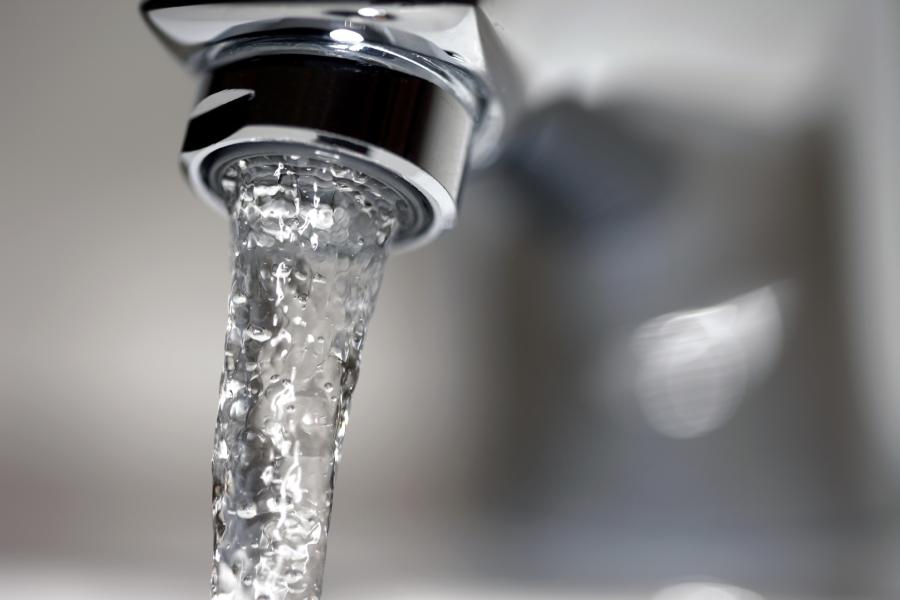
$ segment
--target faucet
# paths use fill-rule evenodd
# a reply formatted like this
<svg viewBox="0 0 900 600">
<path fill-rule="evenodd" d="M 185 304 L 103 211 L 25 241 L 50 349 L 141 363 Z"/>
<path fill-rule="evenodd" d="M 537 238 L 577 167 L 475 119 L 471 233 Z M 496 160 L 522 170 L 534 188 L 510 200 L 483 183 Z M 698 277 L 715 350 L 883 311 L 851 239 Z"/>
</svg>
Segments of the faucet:
<svg viewBox="0 0 900 600">
<path fill-rule="evenodd" d="M 204 78 L 198 100 L 190 115 L 179 160 L 193 192 L 217 208 L 229 210 L 223 169 L 234 160 L 269 153 L 294 154 L 302 150 L 378 178 L 400 194 L 411 209 L 401 218 L 393 249 L 415 247 L 432 240 L 455 223 L 462 181 L 468 164 L 487 164 L 496 152 L 512 118 L 512 74 L 489 21 L 474 0 L 446 2 L 346 2 L 297 0 L 277 3 L 248 0 L 147 0 L 141 7 L 144 18 L 160 39 L 184 65 Z"/>
<path fill-rule="evenodd" d="M 184 64 L 204 76 L 201 91 L 189 119 L 180 157 L 184 172 L 195 193 L 234 217 L 234 271 L 212 468 L 215 544 L 211 586 L 213 598 L 320 598 L 333 488 L 365 331 L 377 293 L 386 250 L 422 245 L 454 225 L 464 172 L 471 161 L 488 161 L 503 134 L 508 113 L 500 99 L 489 24 L 473 2 L 425 3 L 262 2 L 149 0 L 141 6 L 149 25 Z M 322 174 L 298 180 L 297 173 L 315 164 Z M 319 204 L 323 187 L 334 191 L 324 207 Z"/>
</svg>

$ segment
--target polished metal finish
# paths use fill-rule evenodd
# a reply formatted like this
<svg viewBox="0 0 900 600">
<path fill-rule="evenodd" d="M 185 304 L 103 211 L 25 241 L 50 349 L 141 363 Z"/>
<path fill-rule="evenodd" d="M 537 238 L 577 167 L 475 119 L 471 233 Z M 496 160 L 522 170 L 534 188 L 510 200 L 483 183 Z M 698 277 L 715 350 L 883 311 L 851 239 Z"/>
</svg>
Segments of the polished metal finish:
<svg viewBox="0 0 900 600">
<path fill-rule="evenodd" d="M 395 242 L 400 247 L 425 241 L 452 226 L 473 123 L 472 118 L 450 94 L 426 80 L 364 62 L 304 54 L 277 54 L 256 56 L 221 66 L 209 75 L 205 92 L 189 123 L 181 158 L 190 182 L 200 195 L 215 205 L 223 206 L 213 165 L 240 146 L 242 153 L 254 153 L 250 145 L 267 154 L 272 144 L 302 146 L 306 151 L 322 154 L 382 179 L 395 179 L 414 205 L 419 206 L 422 217 L 400 231 Z"/>
<path fill-rule="evenodd" d="M 417 228 L 402 231 L 395 245 L 406 247 L 426 242 L 454 224 L 461 181 L 469 162 L 487 162 L 499 144 L 509 112 L 501 100 L 502 74 L 509 74 L 491 28 L 474 2 L 409 3 L 313 2 L 192 1 L 152 0 L 141 6 L 147 21 L 163 41 L 189 68 L 206 75 L 206 86 L 192 114 L 182 154 L 182 165 L 196 193 L 218 205 L 223 206 L 211 166 L 224 154 L 252 151 L 247 145 L 293 144 L 398 180 L 421 208 Z"/>
</svg>

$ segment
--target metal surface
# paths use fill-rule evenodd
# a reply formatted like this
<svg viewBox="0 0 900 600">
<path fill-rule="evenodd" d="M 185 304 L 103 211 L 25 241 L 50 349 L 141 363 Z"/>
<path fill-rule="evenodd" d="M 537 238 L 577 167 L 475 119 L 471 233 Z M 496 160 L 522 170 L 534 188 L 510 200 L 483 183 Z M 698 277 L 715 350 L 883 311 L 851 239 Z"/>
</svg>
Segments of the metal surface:
<svg viewBox="0 0 900 600">
<path fill-rule="evenodd" d="M 422 79 L 370 64 L 338 58 L 295 54 L 283 54 L 250 58 L 220 67 L 208 78 L 207 89 L 188 126 L 181 161 L 189 180 L 199 195 L 217 206 L 223 206 L 212 164 L 238 146 L 251 155 L 256 145 L 262 153 L 273 143 L 287 145 L 286 153 L 301 151 L 324 153 L 330 158 L 367 172 L 400 191 L 419 209 L 419 218 L 405 224 L 397 236 L 396 247 L 406 247 L 427 241 L 452 225 L 456 211 L 455 200 L 460 188 L 473 119 L 447 92 Z"/>
<path fill-rule="evenodd" d="M 231 146 L 258 143 L 296 143 L 339 159 L 346 158 L 364 170 L 387 172 L 402 180 L 419 201 L 426 221 L 400 234 L 396 246 L 408 247 L 426 242 L 454 224 L 460 186 L 471 154 L 474 162 L 486 162 L 497 147 L 504 127 L 505 112 L 493 77 L 500 56 L 488 23 L 473 2 L 423 3 L 291 2 L 189 2 L 149 1 L 141 6 L 146 20 L 165 44 L 192 70 L 209 75 L 206 88 L 194 110 L 182 154 L 182 164 L 192 186 L 199 196 L 221 205 L 214 182 L 209 181 L 209 162 Z"/>
</svg>

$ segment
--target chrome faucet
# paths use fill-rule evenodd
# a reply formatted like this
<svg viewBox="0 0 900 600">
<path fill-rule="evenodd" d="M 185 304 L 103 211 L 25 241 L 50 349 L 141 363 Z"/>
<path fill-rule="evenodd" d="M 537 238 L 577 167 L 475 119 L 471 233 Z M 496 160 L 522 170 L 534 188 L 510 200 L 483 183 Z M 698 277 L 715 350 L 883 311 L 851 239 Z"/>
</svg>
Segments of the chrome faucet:
<svg viewBox="0 0 900 600">
<path fill-rule="evenodd" d="M 275 151 L 288 155 L 300 150 L 322 154 L 359 171 L 375 174 L 407 198 L 414 214 L 404 215 L 394 247 L 410 247 L 427 242 L 454 225 L 461 185 L 467 165 L 489 162 L 506 130 L 512 115 L 511 73 L 491 26 L 475 2 L 265 2 L 225 0 L 147 0 L 141 7 L 148 24 L 182 63 L 205 78 L 199 99 L 190 115 L 181 156 L 181 165 L 195 193 L 217 207 L 227 208 L 221 168 L 237 158 Z"/>
</svg>

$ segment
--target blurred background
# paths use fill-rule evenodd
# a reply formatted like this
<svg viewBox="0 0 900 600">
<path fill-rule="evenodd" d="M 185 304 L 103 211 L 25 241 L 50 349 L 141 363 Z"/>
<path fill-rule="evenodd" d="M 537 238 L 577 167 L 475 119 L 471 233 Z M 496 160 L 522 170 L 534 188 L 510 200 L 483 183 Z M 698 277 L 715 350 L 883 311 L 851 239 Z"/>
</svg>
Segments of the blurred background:
<svg viewBox="0 0 900 600">
<path fill-rule="evenodd" d="M 522 74 L 528 115 L 495 167 L 469 177 L 459 227 L 429 247 L 391 259 L 369 337 L 338 485 L 326 583 L 329 599 L 358 599 L 889 600 L 900 596 L 900 4 L 889 0 L 553 0 L 489 0 L 483 5 Z M 138 16 L 136 0 L 4 0 L 0 6 L 0 328 L 7 333 L 0 362 L 0 595 L 11 599 L 195 599 L 207 597 L 211 542 L 209 466 L 229 278 L 229 227 L 190 193 L 174 164 L 196 85 L 160 47 Z"/>
</svg>

